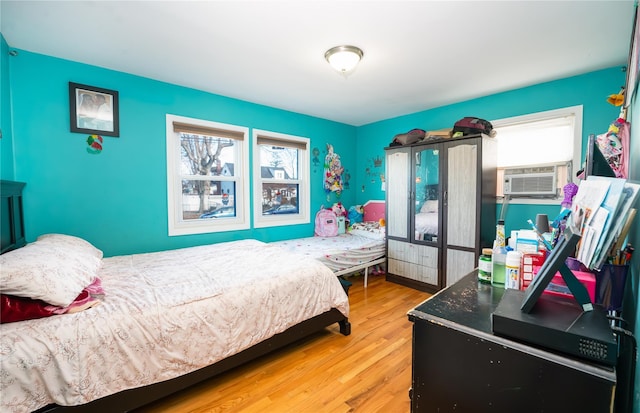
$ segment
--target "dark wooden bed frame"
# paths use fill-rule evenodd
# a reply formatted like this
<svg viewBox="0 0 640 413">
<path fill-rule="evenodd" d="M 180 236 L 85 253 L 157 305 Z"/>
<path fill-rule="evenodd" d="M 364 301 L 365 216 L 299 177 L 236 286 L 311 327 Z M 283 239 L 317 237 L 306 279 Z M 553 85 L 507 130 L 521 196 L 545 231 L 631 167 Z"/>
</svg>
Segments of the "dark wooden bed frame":
<svg viewBox="0 0 640 413">
<path fill-rule="evenodd" d="M 339 323 L 341 334 L 348 335 L 352 332 L 349 320 L 337 308 L 331 310 L 295 325 L 287 330 L 234 355 L 224 359 L 214 364 L 184 375 L 165 381 L 134 389 L 126 390 L 91 402 L 83 405 L 70 407 L 54 405 L 46 406 L 36 411 L 39 413 L 83 412 L 103 413 L 126 412 L 158 400 L 203 381 L 302 339 L 335 323 Z M 2 199 L 1 212 L 1 254 L 26 245 L 22 201 L 22 193 L 25 183 L 1 180 L 0 193 Z"/>
</svg>

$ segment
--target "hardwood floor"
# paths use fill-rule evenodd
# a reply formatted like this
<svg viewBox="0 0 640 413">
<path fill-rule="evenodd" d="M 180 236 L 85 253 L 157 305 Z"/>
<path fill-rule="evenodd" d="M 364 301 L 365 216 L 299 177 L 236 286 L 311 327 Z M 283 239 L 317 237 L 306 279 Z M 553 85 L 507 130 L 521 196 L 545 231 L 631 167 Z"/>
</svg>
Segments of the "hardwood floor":
<svg viewBox="0 0 640 413">
<path fill-rule="evenodd" d="M 408 392 L 411 382 L 411 353 L 412 323 L 408 321 L 407 312 L 430 296 L 429 294 L 385 281 L 383 275 L 369 276 L 368 288 L 363 288 L 363 276 L 347 277 L 353 284 L 349 292 L 352 333 L 346 337 L 340 334 L 337 324 L 272 354 L 268 355 L 172 396 L 140 409 L 135 413 L 161 413 L 265 412 L 274 413 L 288 412 L 331 413 L 352 412 L 383 413 L 410 412 Z"/>
</svg>

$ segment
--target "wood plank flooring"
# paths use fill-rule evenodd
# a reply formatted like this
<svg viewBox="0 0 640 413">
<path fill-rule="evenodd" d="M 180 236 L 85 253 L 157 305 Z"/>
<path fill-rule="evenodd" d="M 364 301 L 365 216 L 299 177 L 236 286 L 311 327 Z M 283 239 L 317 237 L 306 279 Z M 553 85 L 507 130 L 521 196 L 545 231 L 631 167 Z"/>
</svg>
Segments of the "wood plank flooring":
<svg viewBox="0 0 640 413">
<path fill-rule="evenodd" d="M 352 334 L 346 337 L 340 334 L 337 324 L 296 343 L 172 396 L 140 409 L 135 413 L 172 413 L 257 412 L 282 413 L 288 412 L 331 413 L 355 412 L 380 413 L 410 412 L 408 392 L 411 382 L 411 352 L 412 324 L 405 313 L 428 298 L 429 294 L 385 281 L 383 275 L 369 276 L 368 288 L 364 289 L 362 275 L 346 278 L 354 284 L 349 291 L 351 312 Z"/>
</svg>

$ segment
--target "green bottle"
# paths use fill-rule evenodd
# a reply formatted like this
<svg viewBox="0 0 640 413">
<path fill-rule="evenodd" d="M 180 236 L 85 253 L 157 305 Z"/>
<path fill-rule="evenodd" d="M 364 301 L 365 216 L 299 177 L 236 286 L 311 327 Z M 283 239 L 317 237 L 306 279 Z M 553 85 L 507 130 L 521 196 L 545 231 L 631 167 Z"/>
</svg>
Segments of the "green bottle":
<svg viewBox="0 0 640 413">
<path fill-rule="evenodd" d="M 505 246 L 505 234 L 504 221 L 499 219 L 496 229 L 496 239 L 495 239 L 492 257 L 492 278 L 491 282 L 493 286 L 504 287 L 506 278 L 506 258 L 507 252 Z"/>
</svg>

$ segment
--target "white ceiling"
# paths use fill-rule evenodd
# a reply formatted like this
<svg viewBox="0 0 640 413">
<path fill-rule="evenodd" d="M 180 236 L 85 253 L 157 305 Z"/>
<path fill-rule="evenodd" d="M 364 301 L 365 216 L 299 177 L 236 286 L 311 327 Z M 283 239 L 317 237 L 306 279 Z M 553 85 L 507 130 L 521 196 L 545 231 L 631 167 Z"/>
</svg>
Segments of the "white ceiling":
<svg viewBox="0 0 640 413">
<path fill-rule="evenodd" d="M 1 31 L 10 47 L 112 69 L 209 92 L 357 126 L 490 94 L 627 63 L 632 28 L 634 0 L 616 1 L 308 1 L 15 1 L 1 0 Z M 325 50 L 340 44 L 353 44 L 363 49 L 364 57 L 358 68 L 346 78 L 333 71 L 324 59 Z"/>
</svg>

